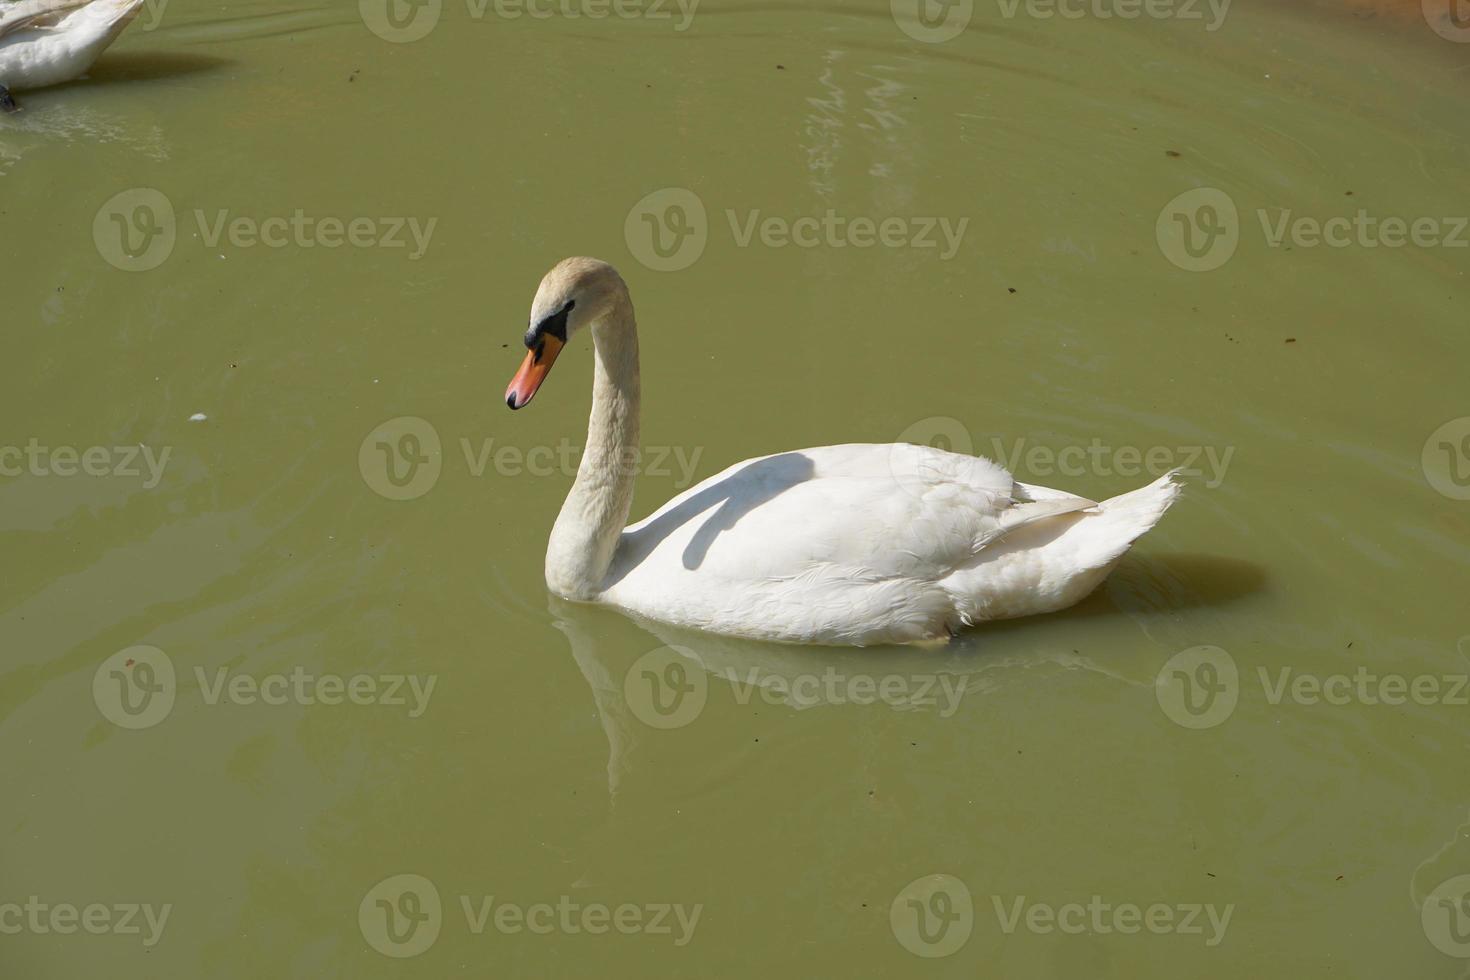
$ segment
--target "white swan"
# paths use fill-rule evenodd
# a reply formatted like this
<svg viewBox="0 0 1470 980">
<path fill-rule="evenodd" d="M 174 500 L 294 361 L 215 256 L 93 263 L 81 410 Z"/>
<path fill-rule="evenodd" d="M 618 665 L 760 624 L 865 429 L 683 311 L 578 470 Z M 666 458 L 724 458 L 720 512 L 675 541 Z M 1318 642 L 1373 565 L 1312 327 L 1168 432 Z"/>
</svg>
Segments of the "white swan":
<svg viewBox="0 0 1470 980">
<path fill-rule="evenodd" d="M 103 50 L 117 38 L 137 14 L 145 0 L 21 0 L 0 3 L 0 110 L 14 111 L 17 107 L 8 90 L 34 89 L 73 80 L 89 70 Z"/>
<path fill-rule="evenodd" d="M 640 387 L 636 322 L 625 284 L 614 268 L 593 258 L 568 258 L 544 276 L 533 303 L 524 361 L 507 388 L 506 403 L 515 410 L 531 401 L 570 336 L 590 325 L 595 350 L 593 395 L 587 443 L 575 480 L 551 532 L 544 571 L 550 590 L 569 599 L 605 603 L 663 623 L 764 640 L 845 645 L 941 640 L 977 622 L 1053 611 L 1072 605 L 1096 587 L 1135 539 L 1154 525 L 1180 492 L 1170 473 L 1141 489 L 1098 503 L 1070 494 L 1017 482 L 1000 466 L 986 459 L 905 444 L 832 446 L 781 453 L 739 463 L 678 495 L 647 519 L 625 529 L 636 472 Z"/>
</svg>

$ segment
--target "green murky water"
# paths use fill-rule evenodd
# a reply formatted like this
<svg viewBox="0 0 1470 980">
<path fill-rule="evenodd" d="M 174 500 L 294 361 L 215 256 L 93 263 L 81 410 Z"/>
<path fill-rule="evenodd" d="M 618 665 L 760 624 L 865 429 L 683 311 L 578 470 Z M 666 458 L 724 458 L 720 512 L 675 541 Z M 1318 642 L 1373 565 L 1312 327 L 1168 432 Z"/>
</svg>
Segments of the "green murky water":
<svg viewBox="0 0 1470 980">
<path fill-rule="evenodd" d="M 1470 953 L 1470 784 L 1464 777 L 1470 531 L 1465 96 L 1470 47 L 1436 35 L 1419 16 L 1291 12 L 1257 3 L 1126 20 L 988 3 L 893 14 L 885 4 L 667 3 L 640 16 L 514 16 L 510 6 L 377 6 L 296 9 L 271 2 L 149 8 L 83 84 L 21 96 L 26 113 L 0 122 L 0 224 L 5 238 L 0 713 L 0 972 L 17 978 L 584 976 L 1459 976 Z M 1101 498 L 1174 464 L 1194 470 L 1188 494 L 1094 597 L 1065 615 L 986 627 L 939 651 L 786 649 L 679 634 L 545 596 L 541 555 L 585 431 L 590 346 L 577 344 L 527 413 L 501 404 L 537 277 L 560 256 L 607 257 L 629 278 L 643 329 L 646 455 L 634 516 L 737 459 L 800 446 L 914 437 L 999 456 L 1023 478 Z"/>
</svg>

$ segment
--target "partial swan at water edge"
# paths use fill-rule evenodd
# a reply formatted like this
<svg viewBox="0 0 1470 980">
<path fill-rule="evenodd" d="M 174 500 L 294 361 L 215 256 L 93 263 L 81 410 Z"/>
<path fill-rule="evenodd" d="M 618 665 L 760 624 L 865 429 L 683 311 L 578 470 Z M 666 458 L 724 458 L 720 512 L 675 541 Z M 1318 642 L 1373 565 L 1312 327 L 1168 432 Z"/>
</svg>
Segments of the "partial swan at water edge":
<svg viewBox="0 0 1470 980">
<path fill-rule="evenodd" d="M 87 72 L 101 54 L 124 30 L 142 7 L 144 0 L 20 0 L 16 2 L 0 2 L 0 111 L 15 111 L 19 109 L 9 91 L 40 88 L 73 80 Z"/>
</svg>

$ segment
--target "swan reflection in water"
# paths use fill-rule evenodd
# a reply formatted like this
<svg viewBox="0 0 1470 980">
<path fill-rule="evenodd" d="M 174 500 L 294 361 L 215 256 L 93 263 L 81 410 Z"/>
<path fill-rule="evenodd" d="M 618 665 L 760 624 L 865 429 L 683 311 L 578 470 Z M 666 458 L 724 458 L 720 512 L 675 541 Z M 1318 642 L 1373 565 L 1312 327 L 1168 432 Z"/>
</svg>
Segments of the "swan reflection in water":
<svg viewBox="0 0 1470 980">
<path fill-rule="evenodd" d="M 635 767 L 638 747 L 646 742 L 697 729 L 706 710 L 717 711 L 723 725 L 736 718 L 738 739 L 747 740 L 762 711 L 910 711 L 949 719 L 979 710 L 1022 670 L 1085 670 L 1135 688 L 1153 688 L 1160 664 L 1195 640 L 1172 625 L 1171 612 L 1192 608 L 1207 621 L 1216 608 L 1260 590 L 1265 577 L 1261 567 L 1247 561 L 1177 553 L 1149 559 L 1131 558 L 1097 595 L 1051 620 L 1049 630 L 1025 621 L 992 624 L 940 648 L 842 648 L 770 643 L 689 630 L 641 619 L 631 624 L 610 610 L 548 596 L 550 624 L 565 636 L 573 659 L 589 690 L 607 742 L 607 786 L 612 799 Z M 1138 630 L 1138 641 L 1127 657 L 1091 655 L 1082 646 L 1093 624 L 1106 631 Z"/>
</svg>

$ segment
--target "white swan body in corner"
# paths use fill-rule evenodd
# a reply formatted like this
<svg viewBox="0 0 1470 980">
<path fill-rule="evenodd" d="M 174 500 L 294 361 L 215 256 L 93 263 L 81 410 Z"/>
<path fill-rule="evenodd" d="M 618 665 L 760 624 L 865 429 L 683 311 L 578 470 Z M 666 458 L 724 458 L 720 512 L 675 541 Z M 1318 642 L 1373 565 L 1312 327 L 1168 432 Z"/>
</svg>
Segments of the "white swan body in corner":
<svg viewBox="0 0 1470 980">
<path fill-rule="evenodd" d="M 556 265 L 540 282 L 524 341 L 529 353 L 505 392 L 512 410 L 528 404 L 571 336 L 590 326 L 595 351 L 593 395 L 587 443 L 576 477 L 551 533 L 545 564 L 547 587 L 566 598 L 607 604 L 674 625 L 764 640 L 840 645 L 920 642 L 947 638 L 963 627 L 984 621 L 1056 611 L 1075 603 L 1094 590 L 1136 538 L 1153 527 L 1180 492 L 1172 473 L 1141 489 L 1100 502 L 1020 482 L 990 460 L 906 444 L 831 446 L 780 453 L 737 464 L 678 495 L 649 517 L 626 528 L 636 469 L 640 388 L 637 332 L 628 290 L 613 266 L 590 258 L 569 258 Z"/>
<path fill-rule="evenodd" d="M 0 1 L 0 111 L 14 111 L 17 107 L 8 91 L 45 87 L 76 79 L 88 71 L 101 53 L 126 29 L 143 5 L 144 0 L 22 0 L 7 2 Z"/>
</svg>

